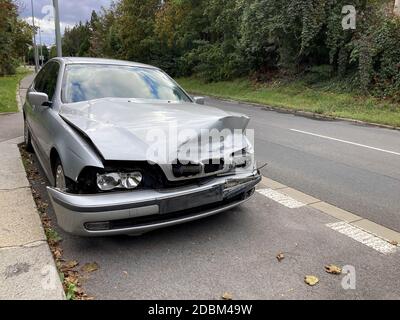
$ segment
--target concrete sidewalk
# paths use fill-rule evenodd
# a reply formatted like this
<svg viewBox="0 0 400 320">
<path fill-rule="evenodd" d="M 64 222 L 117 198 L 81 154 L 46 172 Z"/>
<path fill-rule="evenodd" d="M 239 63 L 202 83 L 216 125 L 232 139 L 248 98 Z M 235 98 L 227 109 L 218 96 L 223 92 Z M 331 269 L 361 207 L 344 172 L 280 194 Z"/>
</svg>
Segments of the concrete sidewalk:
<svg viewBox="0 0 400 320">
<path fill-rule="evenodd" d="M 21 113 L 9 115 L 0 115 L 0 279 L 1 283 L 0 290 L 0 299 L 66 299 L 53 258 L 46 240 L 41 221 L 33 199 L 30 187 L 18 148 L 18 144 L 22 142 L 23 122 Z M 32 79 L 32 75 L 21 81 L 20 93 L 23 97 Z"/>
</svg>

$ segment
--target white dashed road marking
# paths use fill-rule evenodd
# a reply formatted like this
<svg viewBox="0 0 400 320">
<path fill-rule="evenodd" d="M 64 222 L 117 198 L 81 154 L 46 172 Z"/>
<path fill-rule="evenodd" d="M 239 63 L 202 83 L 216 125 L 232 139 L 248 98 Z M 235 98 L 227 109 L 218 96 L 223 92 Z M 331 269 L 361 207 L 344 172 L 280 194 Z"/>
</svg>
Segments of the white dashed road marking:
<svg viewBox="0 0 400 320">
<path fill-rule="evenodd" d="M 348 223 L 344 222 L 337 222 L 335 223 L 327 224 L 326 226 L 363 244 L 371 248 L 372 248 L 381 253 L 386 254 L 394 253 L 396 251 L 397 247 L 378 237 L 363 230 Z"/>
<path fill-rule="evenodd" d="M 383 152 L 395 155 L 400 156 L 400 153 L 398 152 L 387 150 L 370 146 L 353 142 L 335 138 L 330 137 L 313 133 L 308 132 L 300 130 L 292 129 L 289 130 L 300 133 L 314 136 L 322 138 L 340 142 L 353 145 L 370 149 L 377 151 Z"/>
<path fill-rule="evenodd" d="M 286 195 L 274 190 L 268 188 L 266 189 L 258 189 L 257 192 L 289 208 L 299 208 L 305 206 L 305 204 L 294 199 Z"/>
</svg>

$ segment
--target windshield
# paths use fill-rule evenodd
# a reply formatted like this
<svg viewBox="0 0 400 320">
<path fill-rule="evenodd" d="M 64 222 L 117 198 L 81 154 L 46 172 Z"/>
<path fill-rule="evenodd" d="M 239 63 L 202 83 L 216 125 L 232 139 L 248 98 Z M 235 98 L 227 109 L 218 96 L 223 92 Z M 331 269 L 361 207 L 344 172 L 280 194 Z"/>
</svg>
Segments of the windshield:
<svg viewBox="0 0 400 320">
<path fill-rule="evenodd" d="M 164 73 L 161 70 L 142 67 L 136 67 L 112 65 L 90 64 L 73 64 L 66 67 L 63 94 L 63 99 L 64 103 L 71 103 L 109 97 L 112 98 L 127 98 L 165 100 L 176 102 L 181 101 L 191 101 L 187 95 Z"/>
</svg>

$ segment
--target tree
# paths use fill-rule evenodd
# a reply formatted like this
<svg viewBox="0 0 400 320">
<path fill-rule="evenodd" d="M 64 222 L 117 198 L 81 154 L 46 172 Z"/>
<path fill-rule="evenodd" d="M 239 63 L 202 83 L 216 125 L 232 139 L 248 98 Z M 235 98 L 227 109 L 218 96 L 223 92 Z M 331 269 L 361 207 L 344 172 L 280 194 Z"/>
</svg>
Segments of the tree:
<svg viewBox="0 0 400 320">
<path fill-rule="evenodd" d="M 396 15 L 400 15 L 400 0 L 395 0 L 394 11 L 394 12 Z"/>
<path fill-rule="evenodd" d="M 268 79 L 272 77 L 306 77 L 309 82 L 319 82 L 333 77 L 352 78 L 350 84 L 378 95 L 397 96 L 400 91 L 400 32 L 400 19 L 393 14 L 393 0 L 275 0 L 134 0 L 119 0 L 106 9 L 93 13 L 89 22 L 84 24 L 80 23 L 64 33 L 65 54 L 117 58 L 147 63 L 161 67 L 174 76 L 196 75 L 207 81 L 217 81 L 249 75 L 258 80 Z M 344 30 L 342 8 L 351 3 L 357 10 L 357 29 Z"/>
<path fill-rule="evenodd" d="M 114 34 L 120 41 L 121 48 L 118 53 L 118 56 L 124 59 L 135 61 L 140 61 L 146 63 L 151 63 L 154 59 L 154 55 L 157 48 L 157 43 L 154 36 L 155 22 L 155 16 L 160 4 L 160 0 L 149 0 L 145 1 L 139 0 L 121 0 L 116 7 L 115 26 L 112 30 Z"/>
<path fill-rule="evenodd" d="M 80 22 L 70 29 L 67 28 L 64 33 L 62 44 L 63 46 L 63 54 L 66 56 L 88 56 L 90 47 L 90 32 L 89 23 L 84 23 Z"/>
<path fill-rule="evenodd" d="M 95 57 L 99 57 L 118 58 L 122 56 L 121 52 L 121 45 L 118 33 L 117 32 L 118 27 L 116 21 L 115 5 L 113 4 L 110 9 L 103 9 L 99 14 L 94 11 L 92 13 L 91 19 L 89 23 L 90 29 L 90 44 L 89 55 Z"/>
<path fill-rule="evenodd" d="M 25 21 L 18 19 L 16 22 L 16 29 L 17 31 L 14 36 L 14 51 L 17 57 L 21 58 L 26 56 L 29 50 L 29 48 L 32 43 L 32 38 L 33 34 L 31 26 Z"/>
<path fill-rule="evenodd" d="M 14 74 L 16 72 L 16 68 L 20 61 L 26 54 L 28 47 L 31 43 L 32 35 L 32 31 L 28 25 L 18 18 L 17 5 L 11 0 L 0 0 L 0 75 Z"/>
<path fill-rule="evenodd" d="M 49 59 L 51 59 L 55 57 L 57 57 L 57 47 L 54 45 L 50 47 L 49 55 Z"/>
</svg>

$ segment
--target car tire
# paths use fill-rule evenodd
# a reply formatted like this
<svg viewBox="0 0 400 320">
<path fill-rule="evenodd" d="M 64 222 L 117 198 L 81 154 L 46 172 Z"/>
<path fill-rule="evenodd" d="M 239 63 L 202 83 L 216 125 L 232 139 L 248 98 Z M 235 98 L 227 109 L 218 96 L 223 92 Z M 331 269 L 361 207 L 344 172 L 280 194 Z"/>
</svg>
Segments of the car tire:
<svg viewBox="0 0 400 320">
<path fill-rule="evenodd" d="M 53 169 L 54 181 L 54 187 L 59 190 L 67 193 L 72 192 L 74 188 L 73 187 L 74 185 L 72 180 L 65 176 L 64 170 L 60 159 L 56 159 Z"/>
<path fill-rule="evenodd" d="M 31 152 L 33 152 L 33 148 L 31 140 L 31 136 L 27 122 L 25 118 L 24 120 L 24 142 L 26 151 Z"/>
</svg>

